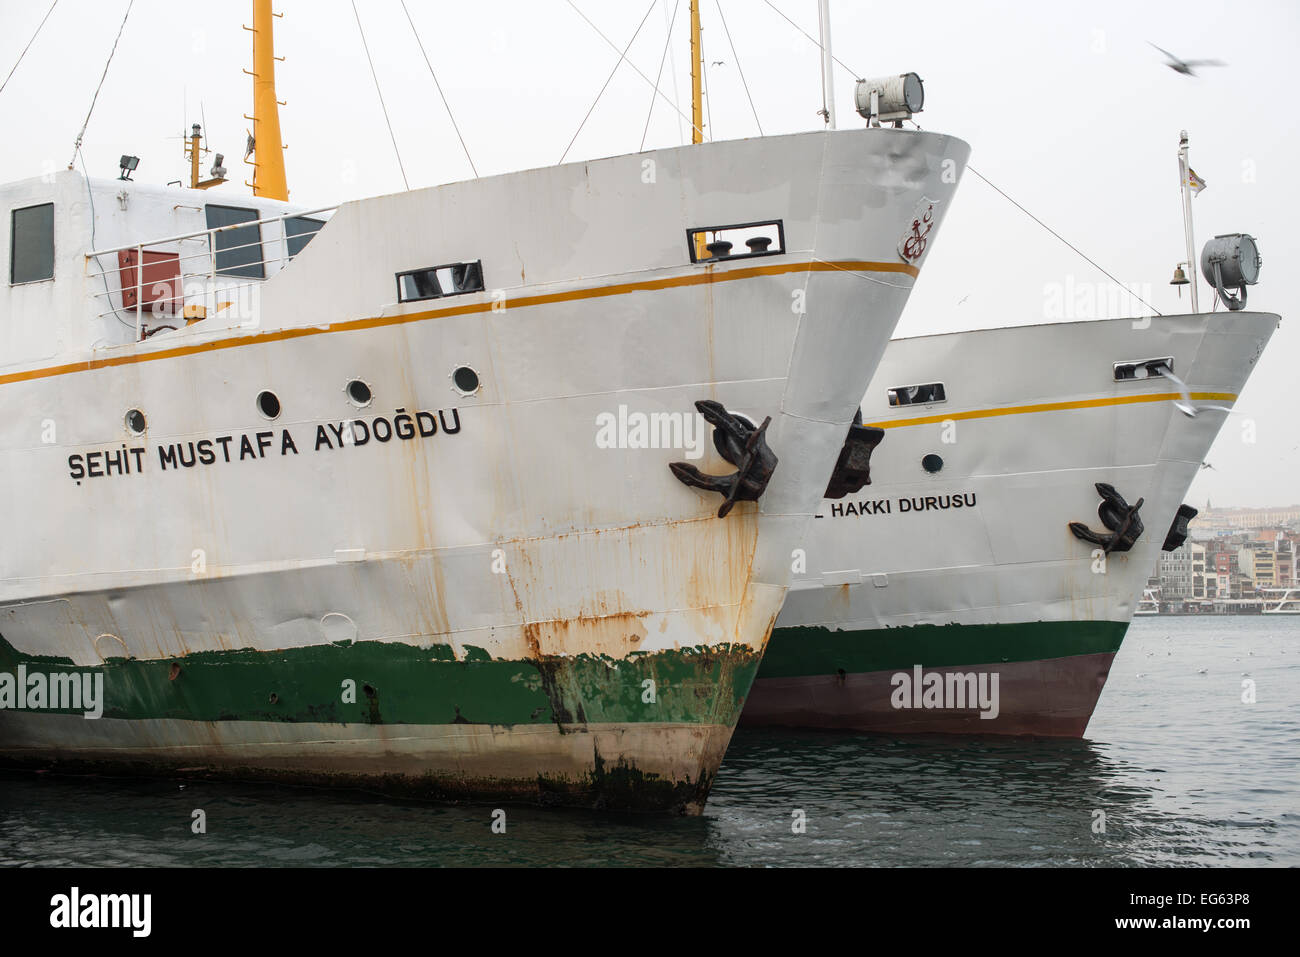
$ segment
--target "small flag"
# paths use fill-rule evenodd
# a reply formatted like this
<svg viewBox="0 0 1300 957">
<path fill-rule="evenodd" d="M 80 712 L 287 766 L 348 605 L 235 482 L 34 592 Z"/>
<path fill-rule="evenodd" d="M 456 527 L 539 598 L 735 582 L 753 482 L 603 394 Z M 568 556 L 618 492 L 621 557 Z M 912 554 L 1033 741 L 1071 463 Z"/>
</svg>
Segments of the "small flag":
<svg viewBox="0 0 1300 957">
<path fill-rule="evenodd" d="M 1206 186 L 1205 181 L 1195 173 L 1195 171 L 1188 167 L 1188 180 L 1187 184 L 1191 189 L 1194 195 L 1198 195 Z"/>
</svg>

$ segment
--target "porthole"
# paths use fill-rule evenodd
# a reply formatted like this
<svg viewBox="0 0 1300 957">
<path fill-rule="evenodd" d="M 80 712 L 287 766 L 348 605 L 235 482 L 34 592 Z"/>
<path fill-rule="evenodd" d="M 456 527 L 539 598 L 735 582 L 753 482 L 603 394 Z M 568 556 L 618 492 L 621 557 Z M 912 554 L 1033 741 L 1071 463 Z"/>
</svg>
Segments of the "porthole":
<svg viewBox="0 0 1300 957">
<path fill-rule="evenodd" d="M 142 435 L 146 431 L 147 423 L 145 416 L 139 409 L 131 409 L 126 414 L 124 419 L 126 427 L 132 435 Z"/>
<path fill-rule="evenodd" d="M 281 409 L 280 401 L 274 392 L 268 391 L 262 391 L 257 395 L 256 404 L 259 412 L 266 418 L 270 420 L 275 420 L 280 415 Z"/>
<path fill-rule="evenodd" d="M 921 462 L 922 466 L 926 472 L 933 474 L 939 472 L 943 467 L 944 463 L 942 458 L 938 454 L 931 453 L 924 456 Z"/>
<path fill-rule="evenodd" d="M 468 396 L 477 393 L 480 387 L 480 381 L 477 372 L 468 366 L 462 366 L 455 369 L 452 374 L 452 385 L 461 395 Z"/>
<path fill-rule="evenodd" d="M 372 393 L 368 384 L 358 378 L 349 381 L 345 389 L 349 401 L 358 408 L 364 408 L 372 402 Z"/>
</svg>

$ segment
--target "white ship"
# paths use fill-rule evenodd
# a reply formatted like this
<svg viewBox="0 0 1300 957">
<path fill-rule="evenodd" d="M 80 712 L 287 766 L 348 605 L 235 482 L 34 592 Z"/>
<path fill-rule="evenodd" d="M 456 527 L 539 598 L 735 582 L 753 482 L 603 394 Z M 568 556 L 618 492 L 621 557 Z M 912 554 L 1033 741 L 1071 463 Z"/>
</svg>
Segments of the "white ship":
<svg viewBox="0 0 1300 957">
<path fill-rule="evenodd" d="M 1134 616 L 1151 616 L 1160 614 L 1160 588 L 1144 587 L 1142 596 L 1134 612 Z"/>
<path fill-rule="evenodd" d="M 863 420 L 883 432 L 870 456 L 870 484 L 839 499 L 826 499 L 807 546 L 808 566 L 792 587 L 741 722 L 896 732 L 999 733 L 1082 736 L 1162 545 L 1176 548 L 1194 511 L 1180 503 L 1279 320 L 1270 313 L 1227 312 L 1139 320 L 1123 319 L 985 330 L 892 341 L 863 401 Z"/>
<path fill-rule="evenodd" d="M 1260 589 L 1260 594 L 1263 601 L 1261 613 L 1272 615 L 1287 615 L 1300 614 L 1300 588 L 1273 588 L 1271 589 Z"/>
<path fill-rule="evenodd" d="M 373 787 L 432 797 L 508 799 L 699 812 L 787 591 L 793 551 L 802 543 L 856 407 L 912 288 L 969 154 L 959 139 L 886 126 L 700 144 L 484 178 L 309 210 L 286 204 L 277 165 L 270 3 L 256 0 L 254 22 L 259 197 L 86 177 L 71 170 L 0 186 L 7 284 L 1 289 L 0 490 L 6 539 L 0 559 L 0 759 L 58 767 L 174 771 Z M 696 405 L 719 430 L 710 443 Z"/>
</svg>

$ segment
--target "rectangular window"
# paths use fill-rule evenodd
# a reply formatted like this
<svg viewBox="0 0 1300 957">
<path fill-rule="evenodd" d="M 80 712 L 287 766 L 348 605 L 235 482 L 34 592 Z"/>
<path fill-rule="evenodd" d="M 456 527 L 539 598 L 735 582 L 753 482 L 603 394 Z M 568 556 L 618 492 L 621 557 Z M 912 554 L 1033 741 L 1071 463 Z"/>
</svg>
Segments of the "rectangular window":
<svg viewBox="0 0 1300 957">
<path fill-rule="evenodd" d="M 260 226 L 249 226 L 224 231 L 212 234 L 216 263 L 216 273 L 220 275 L 264 279 L 264 273 Z M 208 205 L 205 210 L 208 229 L 212 229 L 259 220 L 259 212 L 255 209 Z"/>
<path fill-rule="evenodd" d="M 400 302 L 418 301 L 476 292 L 484 289 L 481 261 L 472 261 L 424 268 L 397 274 L 398 296 Z"/>
<path fill-rule="evenodd" d="M 11 284 L 18 284 L 52 279 L 54 270 L 54 208 L 52 203 L 13 210 L 11 216 Z"/>
<path fill-rule="evenodd" d="M 1161 377 L 1174 371 L 1172 356 L 1139 360 L 1117 362 L 1113 364 L 1114 381 L 1140 380 L 1155 377 Z"/>
<path fill-rule="evenodd" d="M 692 263 L 739 259 L 783 254 L 785 250 L 782 220 L 688 229 L 687 236 L 690 259 Z"/>
<path fill-rule="evenodd" d="M 284 220 L 289 257 L 292 258 L 302 251 L 315 235 L 325 224 L 323 220 L 304 217 L 295 217 Z"/>
<path fill-rule="evenodd" d="M 888 390 L 888 402 L 891 407 L 908 405 L 933 404 L 946 401 L 945 387 L 941 382 L 921 385 L 916 385 L 892 388 Z"/>
</svg>

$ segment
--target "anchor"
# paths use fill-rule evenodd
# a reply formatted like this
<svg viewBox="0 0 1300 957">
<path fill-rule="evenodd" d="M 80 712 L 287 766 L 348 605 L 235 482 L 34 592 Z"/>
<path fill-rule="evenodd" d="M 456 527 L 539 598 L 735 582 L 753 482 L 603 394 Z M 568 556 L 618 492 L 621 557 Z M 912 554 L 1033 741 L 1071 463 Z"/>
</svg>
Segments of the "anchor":
<svg viewBox="0 0 1300 957">
<path fill-rule="evenodd" d="M 1162 550 L 1168 552 L 1174 551 L 1186 541 L 1189 533 L 1188 522 L 1198 514 L 1198 510 L 1190 505 L 1182 504 L 1177 511 L 1162 546 Z"/>
<path fill-rule="evenodd" d="M 714 428 L 713 440 L 716 449 L 723 458 L 738 469 L 730 475 L 718 476 L 701 473 L 696 467 L 684 462 L 672 462 L 669 467 L 678 480 L 685 485 L 719 493 L 726 499 L 718 510 L 718 517 L 723 518 L 730 512 L 737 500 L 756 501 L 766 488 L 779 460 L 765 441 L 765 432 L 772 418 L 768 415 L 757 429 L 746 420 L 728 413 L 720 403 L 710 400 L 698 400 L 694 406 Z"/>
<path fill-rule="evenodd" d="M 1070 522 L 1068 528 L 1079 539 L 1101 547 L 1108 554 L 1113 551 L 1128 551 L 1145 530 L 1138 513 L 1145 499 L 1140 498 L 1131 507 L 1114 487 L 1105 483 L 1096 483 L 1095 488 L 1103 500 L 1098 509 L 1098 515 L 1110 533 L 1095 533 L 1083 523 Z"/>
<path fill-rule="evenodd" d="M 862 425 L 862 412 L 859 408 L 850 427 L 833 472 L 823 496 L 828 499 L 839 499 L 856 492 L 866 485 L 871 484 L 870 473 L 870 459 L 872 452 L 885 436 L 884 429 Z"/>
</svg>

